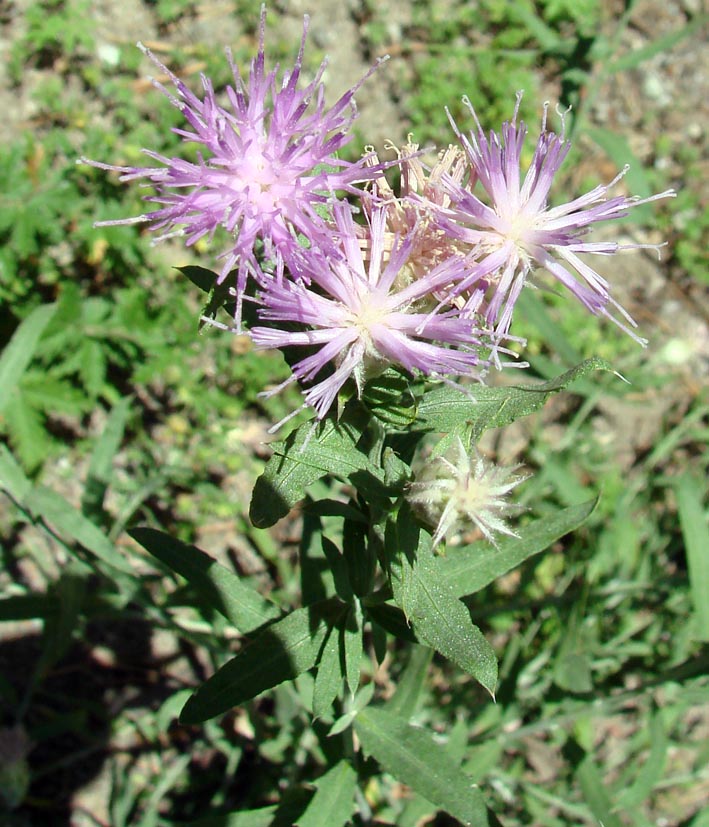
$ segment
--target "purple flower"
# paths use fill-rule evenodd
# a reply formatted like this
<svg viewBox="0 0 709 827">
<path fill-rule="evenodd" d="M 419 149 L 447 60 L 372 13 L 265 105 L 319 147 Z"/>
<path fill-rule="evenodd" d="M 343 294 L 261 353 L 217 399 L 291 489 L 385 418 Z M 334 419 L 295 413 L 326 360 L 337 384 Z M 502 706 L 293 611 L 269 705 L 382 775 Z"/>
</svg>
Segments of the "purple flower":
<svg viewBox="0 0 709 827">
<path fill-rule="evenodd" d="M 570 290 L 592 313 L 606 316 L 641 344 L 647 343 L 629 329 L 637 324 L 612 297 L 608 283 L 587 263 L 580 258 L 580 254 L 610 255 L 620 250 L 656 246 L 583 240 L 593 224 L 625 216 L 632 207 L 676 194 L 671 190 L 644 199 L 622 196 L 607 197 L 609 191 L 626 172 L 627 168 L 607 185 L 601 185 L 580 197 L 556 207 L 548 207 L 548 196 L 554 177 L 569 152 L 570 142 L 565 137 L 563 113 L 561 135 L 547 130 L 547 105 L 544 109 L 540 136 L 529 168 L 523 177 L 521 169 L 521 154 L 527 128 L 517 117 L 521 98 L 520 92 L 511 121 L 503 123 L 501 136 L 491 131 L 487 137 L 469 100 L 464 99 L 478 127 L 467 136 L 462 134 L 449 115 L 454 130 L 469 160 L 472 181 L 479 180 L 487 197 L 484 201 L 450 178 L 444 184 L 452 202 L 446 227 L 454 237 L 478 248 L 477 270 L 456 286 L 455 293 L 465 295 L 469 308 L 484 311 L 487 322 L 503 335 L 509 330 L 514 305 L 532 269 L 541 266 Z M 615 308 L 624 322 L 611 315 L 608 306 Z"/>
<path fill-rule="evenodd" d="M 355 184 L 371 178 L 380 170 L 365 163 L 364 159 L 352 164 L 334 156 L 351 138 L 349 131 L 356 114 L 353 96 L 375 67 L 328 110 L 324 106 L 323 62 L 311 83 L 298 90 L 308 23 L 305 16 L 301 45 L 293 69 L 277 81 L 278 65 L 267 74 L 264 67 L 265 7 L 262 7 L 259 50 L 252 62 L 248 83 L 243 80 L 227 49 L 235 86 L 226 88 L 227 106 L 219 105 L 211 81 L 202 75 L 203 97 L 195 95 L 147 49 L 141 47 L 161 71 L 168 75 L 176 91 L 176 96 L 158 82 L 153 82 L 184 115 L 189 128 L 172 130 L 186 141 L 203 147 L 195 163 L 143 150 L 160 165 L 152 167 L 120 167 L 81 159 L 98 168 L 120 172 L 122 182 L 141 178 L 152 184 L 157 193 L 144 199 L 160 206 L 152 212 L 130 219 L 100 223 L 115 224 L 150 222 L 152 231 L 164 231 L 158 239 L 182 234 L 190 246 L 206 235 L 210 240 L 219 226 L 233 236 L 233 241 L 223 255 L 220 280 L 237 267 L 237 322 L 249 270 L 255 263 L 254 247 L 258 239 L 264 241 L 265 255 L 278 257 L 284 249 L 297 245 L 294 234 L 301 233 L 311 240 L 321 235 L 325 224 L 317 209 L 334 201 L 336 191 L 357 192 Z"/>
<path fill-rule="evenodd" d="M 387 212 L 384 206 L 372 210 L 368 228 L 370 240 L 363 244 L 361 228 L 355 225 L 349 208 L 337 203 L 332 214 L 340 237 L 340 255 L 333 257 L 310 250 L 292 250 L 286 263 L 294 279 L 276 275 L 267 279 L 260 297 L 259 317 L 272 325 L 252 328 L 251 335 L 258 348 L 304 347 L 314 351 L 293 365 L 291 379 L 307 386 L 304 403 L 314 408 L 319 419 L 325 416 L 346 381 L 352 376 L 360 392 L 367 379 L 391 365 L 402 367 L 408 372 L 445 377 L 464 375 L 480 378 L 482 370 L 497 359 L 497 352 L 475 321 L 454 307 L 433 312 L 436 291 L 456 280 L 461 263 L 459 256 L 448 259 L 423 276 L 412 280 L 406 265 L 416 244 L 416 231 L 387 249 Z M 481 348 L 493 351 L 486 357 L 480 354 Z M 293 324 L 306 328 L 293 331 Z"/>
</svg>

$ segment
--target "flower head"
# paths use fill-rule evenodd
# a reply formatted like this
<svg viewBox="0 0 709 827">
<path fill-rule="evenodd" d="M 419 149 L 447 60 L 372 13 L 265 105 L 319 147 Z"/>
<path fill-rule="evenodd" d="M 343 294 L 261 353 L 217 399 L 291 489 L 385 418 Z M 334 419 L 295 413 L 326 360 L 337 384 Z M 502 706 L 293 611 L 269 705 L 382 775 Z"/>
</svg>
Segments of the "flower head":
<svg viewBox="0 0 709 827">
<path fill-rule="evenodd" d="M 506 497 L 509 492 L 526 479 L 528 475 L 519 475 L 515 473 L 520 466 L 502 467 L 494 465 L 475 452 L 469 456 L 461 439 L 456 437 L 446 454 L 438 456 L 423 467 L 409 487 L 407 498 L 415 510 L 425 522 L 436 527 L 432 540 L 434 547 L 445 538 L 451 539 L 466 529 L 477 527 L 487 540 L 495 544 L 495 533 L 517 536 L 506 524 L 504 518 L 518 508 L 507 502 Z"/>
<path fill-rule="evenodd" d="M 96 167 L 121 172 L 121 180 L 143 179 L 155 188 L 155 194 L 144 199 L 159 206 L 151 213 L 109 224 L 149 222 L 153 231 L 164 231 L 160 238 L 184 234 L 188 246 L 223 227 L 234 239 L 222 256 L 221 279 L 237 267 L 237 315 L 251 264 L 255 263 L 254 246 L 259 239 L 276 257 L 295 243 L 294 235 L 301 232 L 310 239 L 323 233 L 323 222 L 317 208 L 334 200 L 336 191 L 356 192 L 355 184 L 373 177 L 378 170 L 362 160 L 354 163 L 338 159 L 335 154 L 351 139 L 349 131 L 356 114 L 353 95 L 375 67 L 329 109 L 325 109 L 322 77 L 327 64 L 324 60 L 313 80 L 302 89 L 298 89 L 308 24 L 306 15 L 300 48 L 292 71 L 285 71 L 277 82 L 278 66 L 266 73 L 264 52 L 265 10 L 262 6 L 259 50 L 251 65 L 248 81 L 243 80 L 227 49 L 235 84 L 226 88 L 227 105 L 220 105 L 210 80 L 202 75 L 202 97 L 195 94 L 147 50 L 143 49 L 159 69 L 169 77 L 176 94 L 154 80 L 154 84 L 183 114 L 189 127 L 172 130 L 187 143 L 197 144 L 201 150 L 195 163 L 147 150 L 143 152 L 159 164 L 153 167 L 122 167 L 82 160 Z"/>
<path fill-rule="evenodd" d="M 563 113 L 561 135 L 547 129 L 547 105 L 544 109 L 540 134 L 529 169 L 523 176 L 521 169 L 521 153 L 527 129 L 523 121 L 517 122 L 521 93 L 511 120 L 503 124 L 500 136 L 492 131 L 486 136 L 470 102 L 465 100 L 477 127 L 466 137 L 449 117 L 468 159 L 473 175 L 480 183 L 487 197 L 483 200 L 454 181 L 447 181 L 446 186 L 451 202 L 447 229 L 453 236 L 479 248 L 478 270 L 458 285 L 456 291 L 467 296 L 471 307 L 485 309 L 485 319 L 504 335 L 509 329 L 514 305 L 532 269 L 537 266 L 546 269 L 593 313 L 606 316 L 639 342 L 646 343 L 629 328 L 637 324 L 612 297 L 608 283 L 588 264 L 580 258 L 580 254 L 610 255 L 618 251 L 654 245 L 586 241 L 585 237 L 590 228 L 597 223 L 622 217 L 635 206 L 676 194 L 671 190 L 643 199 L 620 195 L 608 197 L 609 191 L 625 173 L 626 169 L 607 185 L 599 185 L 584 195 L 560 206 L 548 207 L 548 197 L 553 180 L 569 151 L 571 145 L 565 137 Z M 612 316 L 609 305 L 619 313 L 623 321 Z"/>
<path fill-rule="evenodd" d="M 419 146 L 410 140 L 400 148 L 389 142 L 384 148 L 395 151 L 401 178 L 398 196 L 383 174 L 379 174 L 372 184 L 372 197 L 365 196 L 363 203 L 365 211 L 371 212 L 373 207 L 385 206 L 387 218 L 385 243 L 389 249 L 396 238 L 402 239 L 411 236 L 413 240 L 407 266 L 412 279 L 421 277 L 442 262 L 458 255 L 462 268 L 459 277 L 463 277 L 464 266 L 475 267 L 474 261 L 466 259 L 467 245 L 453 237 L 439 222 L 441 211 L 450 206 L 450 200 L 441 183 L 443 178 L 459 185 L 464 184 L 468 169 L 463 151 L 452 145 L 440 153 L 432 167 L 427 167 L 422 160 Z M 373 151 L 366 161 L 373 167 L 384 168 Z"/>
<path fill-rule="evenodd" d="M 476 321 L 453 307 L 433 312 L 435 292 L 455 280 L 460 263 L 457 257 L 442 263 L 422 277 L 411 281 L 405 269 L 416 240 L 415 230 L 386 250 L 386 207 L 373 210 L 368 227 L 370 240 L 364 255 L 359 231 L 347 206 L 336 204 L 333 215 L 341 244 L 338 257 L 323 255 L 311 249 L 290 251 L 287 264 L 293 279 L 275 276 L 264 280 L 260 298 L 259 318 L 272 326 L 256 326 L 250 331 L 257 348 L 303 347 L 313 351 L 292 366 L 293 379 L 306 385 L 305 403 L 315 409 L 319 419 L 325 416 L 345 382 L 353 376 L 359 391 L 369 376 L 392 364 L 409 372 L 442 377 L 471 375 L 477 378 L 497 353 Z M 492 355 L 481 355 L 481 350 L 493 351 Z"/>
</svg>

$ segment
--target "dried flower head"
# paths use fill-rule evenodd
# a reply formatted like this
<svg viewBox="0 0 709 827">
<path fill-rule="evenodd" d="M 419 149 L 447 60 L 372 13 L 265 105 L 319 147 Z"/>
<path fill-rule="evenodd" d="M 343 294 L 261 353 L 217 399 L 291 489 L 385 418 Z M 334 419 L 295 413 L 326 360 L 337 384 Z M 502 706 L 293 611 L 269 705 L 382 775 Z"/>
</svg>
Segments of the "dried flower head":
<svg viewBox="0 0 709 827">
<path fill-rule="evenodd" d="M 457 256 L 462 264 L 457 278 L 465 278 L 465 264 L 472 268 L 473 262 L 465 257 L 470 247 L 453 237 L 438 221 L 442 209 L 450 206 L 450 200 L 441 183 L 444 176 L 457 184 L 464 185 L 468 170 L 464 154 L 460 148 L 451 145 L 439 154 L 433 166 L 429 168 L 422 160 L 422 153 L 410 135 L 408 141 L 401 149 L 389 141 L 384 148 L 397 154 L 396 164 L 401 174 L 398 196 L 382 173 L 373 180 L 371 197 L 363 198 L 364 210 L 370 213 L 374 207 L 385 208 L 387 218 L 385 236 L 385 247 L 388 251 L 397 240 L 412 236 L 412 246 L 407 265 L 410 279 L 420 278 L 441 263 Z M 383 170 L 384 166 L 373 149 L 368 155 L 368 164 Z M 366 252 L 368 238 L 365 234 L 362 241 Z"/>
<path fill-rule="evenodd" d="M 422 520 L 435 528 L 432 540 L 434 547 L 445 538 L 450 540 L 466 530 L 475 527 L 492 543 L 496 543 L 495 534 L 516 535 L 505 522 L 505 517 L 517 510 L 517 506 L 507 502 L 506 495 L 529 476 L 515 474 L 520 466 L 506 467 L 496 466 L 475 452 L 469 455 L 461 439 L 456 437 L 446 453 L 438 456 L 426 464 L 416 475 L 415 480 L 409 487 L 407 499 Z"/>
<path fill-rule="evenodd" d="M 154 85 L 183 113 L 189 128 L 172 130 L 187 143 L 197 144 L 203 152 L 195 163 L 144 150 L 159 165 L 152 167 L 122 167 L 81 159 L 95 167 L 120 172 L 123 182 L 141 178 L 153 186 L 156 194 L 144 199 L 159 206 L 152 212 L 130 219 L 100 223 L 117 224 L 149 222 L 153 231 L 163 231 L 159 239 L 180 234 L 189 246 L 206 236 L 211 239 L 218 227 L 224 228 L 234 239 L 222 256 L 221 280 L 236 266 L 238 273 L 236 291 L 238 317 L 250 266 L 255 263 L 254 244 L 263 240 L 267 254 L 278 254 L 296 243 L 294 235 L 302 232 L 308 239 L 322 234 L 324 222 L 317 209 L 333 201 L 336 192 L 356 192 L 356 184 L 374 176 L 378 169 L 362 160 L 354 163 L 338 159 L 335 154 L 351 139 L 350 128 L 357 113 L 353 96 L 375 67 L 360 82 L 341 96 L 331 109 L 325 109 L 322 77 L 327 64 L 324 60 L 311 83 L 298 90 L 308 23 L 305 16 L 301 45 L 293 68 L 277 80 L 279 66 L 266 74 L 264 50 L 265 10 L 262 6 L 259 52 L 252 61 L 249 78 L 245 82 L 227 49 L 235 84 L 226 88 L 227 105 L 220 105 L 210 80 L 202 75 L 203 96 L 197 96 L 147 49 L 143 49 L 157 67 L 170 78 L 176 95 L 155 80 Z"/>
<path fill-rule="evenodd" d="M 589 265 L 580 258 L 580 254 L 610 255 L 620 250 L 657 246 L 628 243 L 584 241 L 589 229 L 597 223 L 622 217 L 631 209 L 641 204 L 676 195 L 672 189 L 644 199 L 620 195 L 608 197 L 609 192 L 625 173 L 626 169 L 607 185 L 601 185 L 580 197 L 556 207 L 548 207 L 548 197 L 553 180 L 569 151 L 571 143 L 565 138 L 564 113 L 560 113 L 562 128 L 559 136 L 547 128 L 547 104 L 544 108 L 540 136 L 529 168 L 523 176 L 521 169 L 521 153 L 527 130 L 525 124 L 517 119 L 521 96 L 520 92 L 511 121 L 503 123 L 501 136 L 492 131 L 486 136 L 470 102 L 464 99 L 477 127 L 467 137 L 448 116 L 471 165 L 473 176 L 482 186 L 488 203 L 454 181 L 448 180 L 445 185 L 451 201 L 450 220 L 446 226 L 453 236 L 479 249 L 478 269 L 455 288 L 458 293 L 465 294 L 471 307 L 484 309 L 486 320 L 504 335 L 509 329 L 514 305 L 532 269 L 541 266 L 573 293 L 592 313 L 606 316 L 641 344 L 647 343 L 630 329 L 637 324 L 612 297 L 608 283 Z M 614 308 L 623 320 L 614 317 L 608 307 Z"/>
</svg>

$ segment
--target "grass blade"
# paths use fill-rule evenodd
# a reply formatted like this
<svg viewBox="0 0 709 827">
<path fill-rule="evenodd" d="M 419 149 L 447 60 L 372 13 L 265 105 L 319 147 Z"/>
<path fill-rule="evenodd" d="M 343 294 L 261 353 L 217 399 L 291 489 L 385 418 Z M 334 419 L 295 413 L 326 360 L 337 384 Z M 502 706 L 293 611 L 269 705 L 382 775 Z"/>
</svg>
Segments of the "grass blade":
<svg viewBox="0 0 709 827">
<path fill-rule="evenodd" d="M 680 523 L 685 545 L 691 594 L 695 612 L 695 629 L 698 640 L 709 641 L 709 575 L 709 532 L 700 496 L 707 484 L 687 473 L 683 475 L 676 481 L 675 486 Z"/>
</svg>

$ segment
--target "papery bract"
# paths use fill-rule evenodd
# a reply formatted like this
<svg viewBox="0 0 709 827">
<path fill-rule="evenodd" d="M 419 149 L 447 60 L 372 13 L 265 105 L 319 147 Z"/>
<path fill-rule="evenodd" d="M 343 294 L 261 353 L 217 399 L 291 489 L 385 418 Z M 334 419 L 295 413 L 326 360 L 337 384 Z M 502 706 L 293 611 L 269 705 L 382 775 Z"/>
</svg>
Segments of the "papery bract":
<svg viewBox="0 0 709 827">
<path fill-rule="evenodd" d="M 489 542 L 495 543 L 495 534 L 516 535 L 505 522 L 505 517 L 518 509 L 515 505 L 509 503 L 506 498 L 510 491 L 528 477 L 516 473 L 520 466 L 507 467 L 494 465 L 474 451 L 470 456 L 461 439 L 456 437 L 446 454 L 438 456 L 431 460 L 416 474 L 415 479 L 410 485 L 406 497 L 421 518 L 435 528 L 432 545 L 437 546 L 444 538 L 450 539 L 465 530 L 476 526 Z"/>
</svg>

